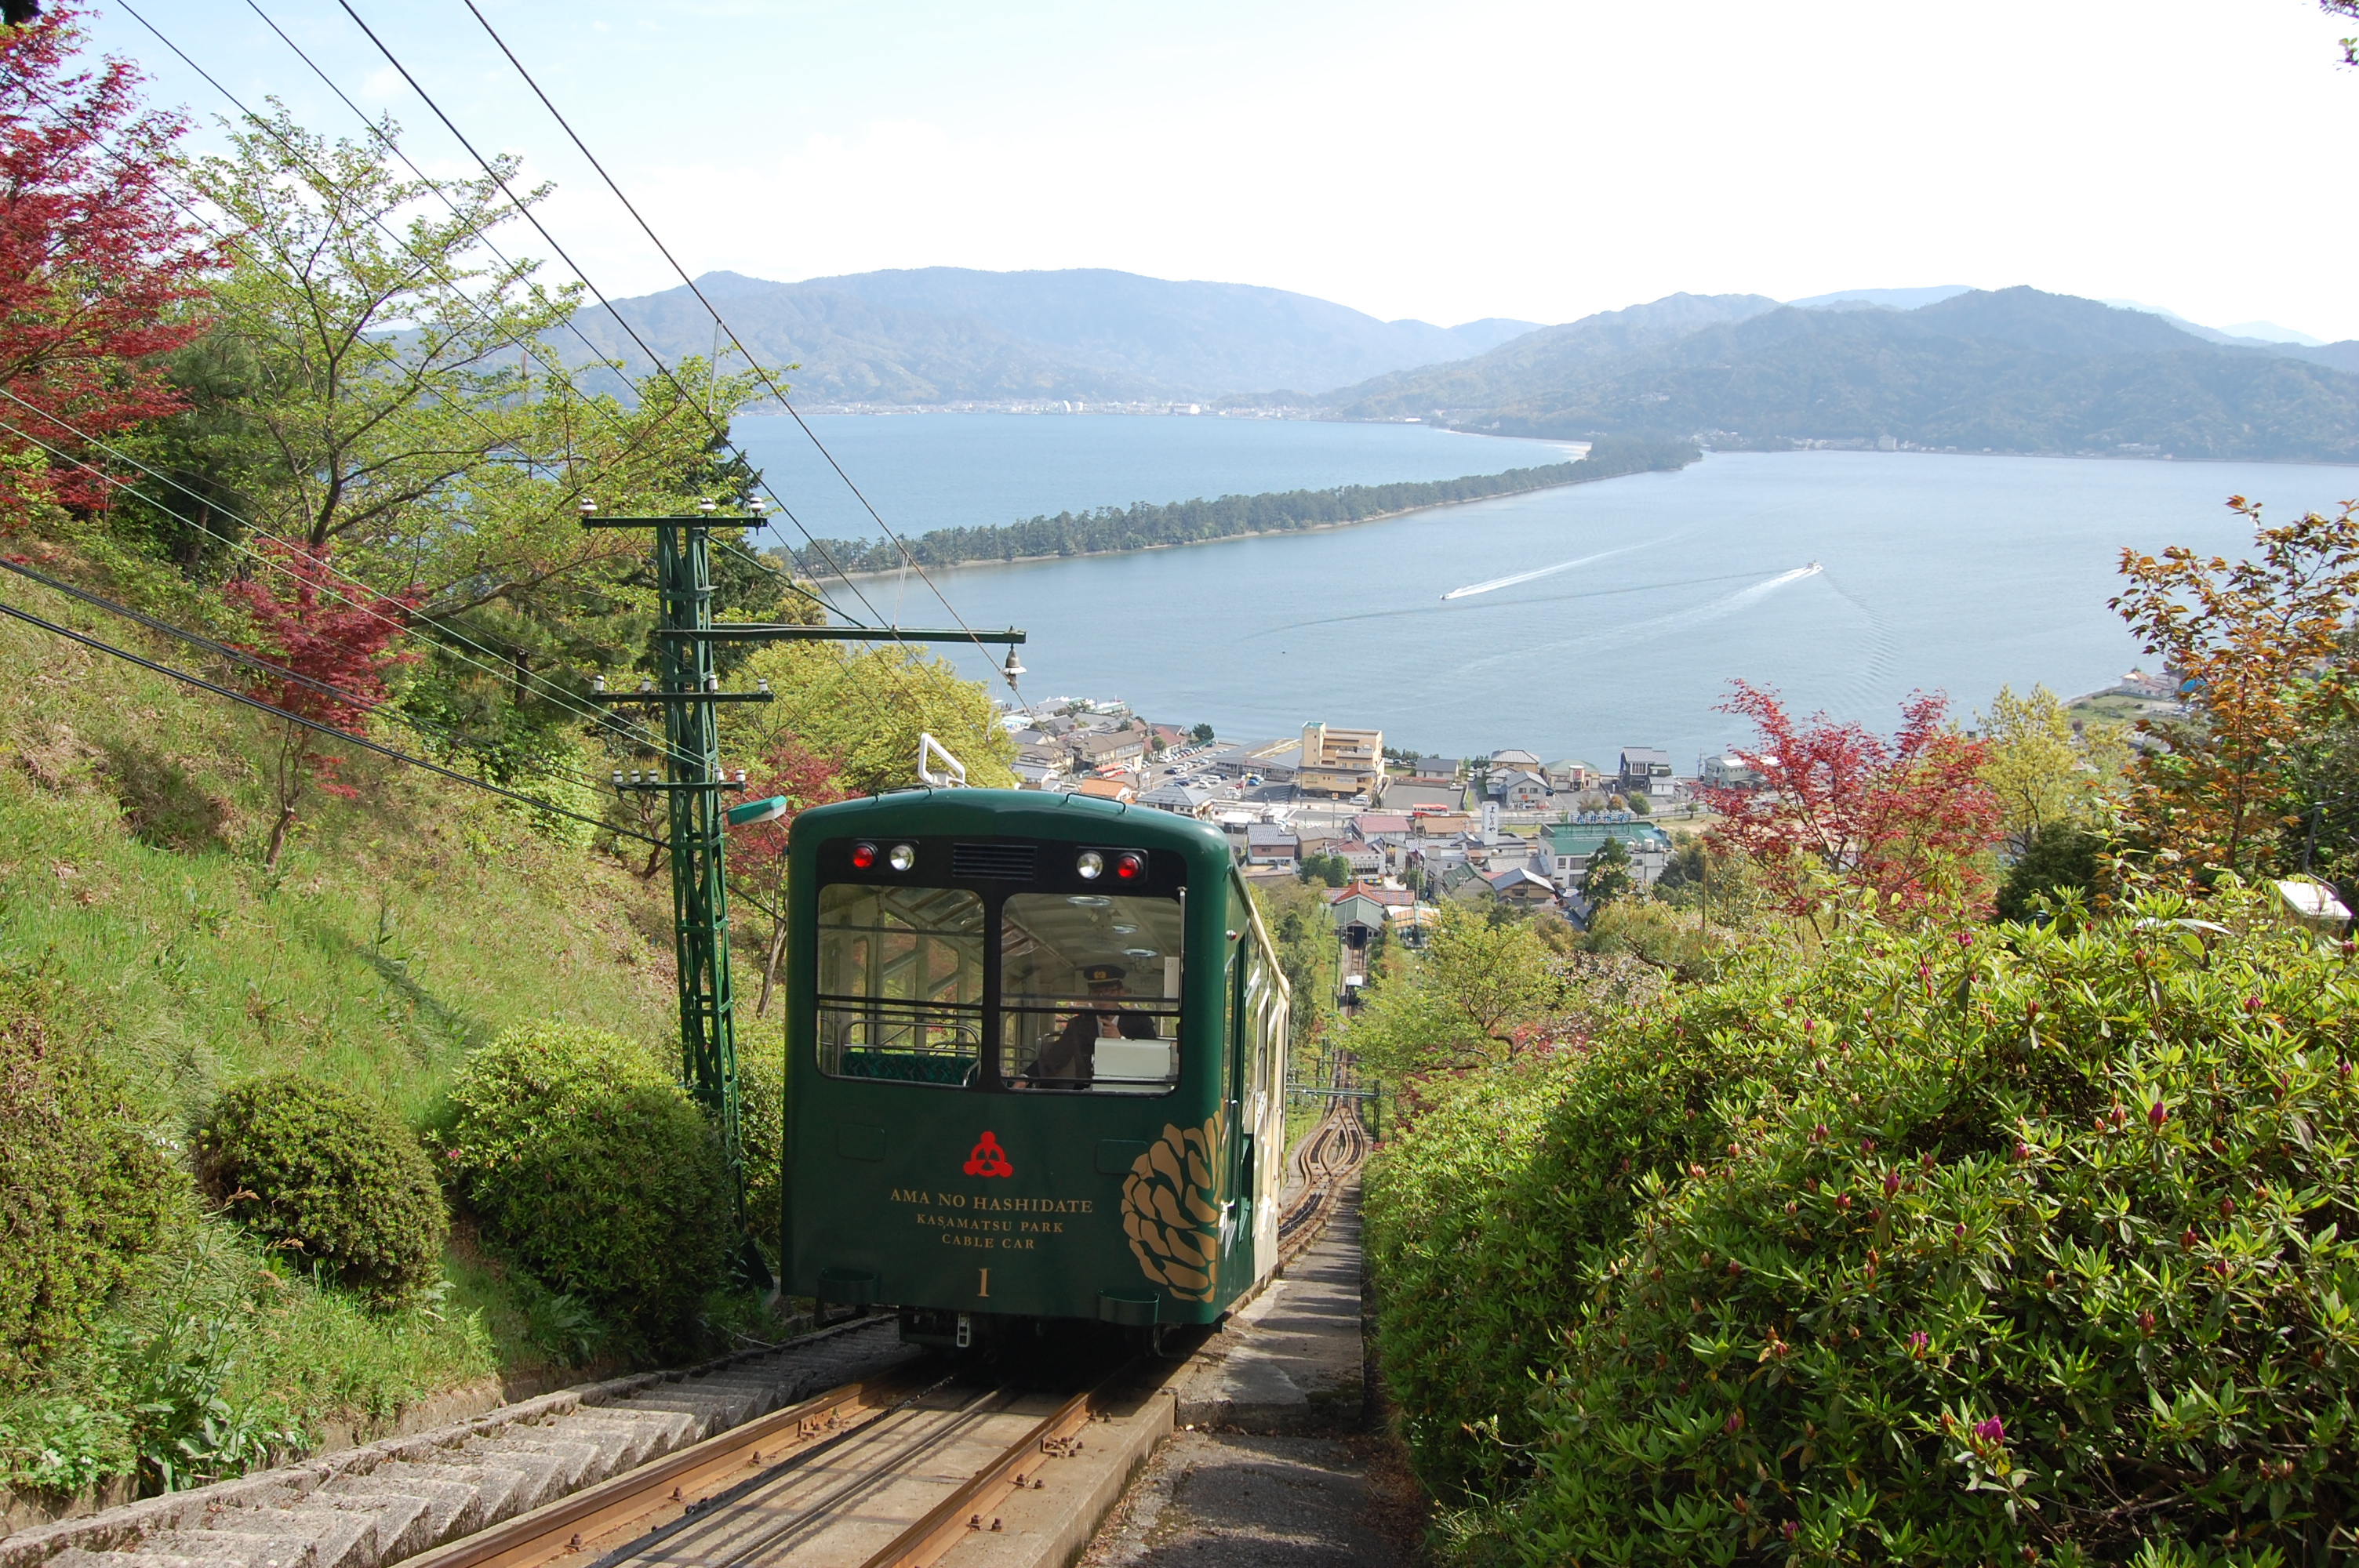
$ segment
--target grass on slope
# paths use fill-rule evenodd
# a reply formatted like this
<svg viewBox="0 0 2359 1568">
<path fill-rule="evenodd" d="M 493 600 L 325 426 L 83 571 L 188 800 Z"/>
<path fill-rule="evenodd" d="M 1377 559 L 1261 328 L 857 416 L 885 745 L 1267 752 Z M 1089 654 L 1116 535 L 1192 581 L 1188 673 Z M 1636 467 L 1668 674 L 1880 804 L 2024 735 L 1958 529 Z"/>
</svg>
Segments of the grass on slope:
<svg viewBox="0 0 2359 1568">
<path fill-rule="evenodd" d="M 0 621 L 0 966 L 36 978 L 58 1029 L 86 1039 L 124 1077 L 158 1138 L 178 1148 L 220 1088 L 254 1073 L 293 1067 L 379 1097 L 412 1126 L 429 1120 L 458 1058 L 511 1023 L 544 1017 L 582 1022 L 660 1044 L 674 1031 L 669 888 L 535 830 L 527 813 L 462 786 L 356 751 L 341 772 L 361 796 L 349 803 L 313 790 L 278 868 L 263 869 L 273 720 L 9 618 Z M 224 1223 L 201 1217 L 173 1254 L 155 1259 L 90 1342 L 52 1367 L 49 1387 L 0 1392 L 0 1476 L 70 1490 L 118 1471 L 162 1440 L 124 1412 L 152 1395 L 192 1411 L 217 1396 L 255 1444 L 384 1421 L 417 1400 L 495 1372 L 549 1376 L 548 1302 L 457 1240 L 440 1299 L 414 1311 L 377 1315 L 312 1282 Z M 149 646 L 136 629 L 9 577 L 0 599 L 185 668 L 184 650 Z"/>
</svg>

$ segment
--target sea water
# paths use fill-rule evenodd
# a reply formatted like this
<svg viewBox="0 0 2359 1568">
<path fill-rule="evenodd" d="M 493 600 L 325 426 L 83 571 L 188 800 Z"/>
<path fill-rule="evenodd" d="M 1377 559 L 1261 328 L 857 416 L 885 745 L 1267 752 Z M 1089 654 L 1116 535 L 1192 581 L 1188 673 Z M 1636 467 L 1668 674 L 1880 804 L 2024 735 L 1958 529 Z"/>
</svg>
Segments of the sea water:
<svg viewBox="0 0 2359 1568">
<path fill-rule="evenodd" d="M 1793 707 L 1889 729 L 1911 691 L 1945 691 L 1966 723 L 2003 684 L 2073 695 L 2109 686 L 2146 657 L 2105 600 L 2120 589 L 2119 553 L 2178 544 L 2234 556 L 2250 544 L 2250 528 L 2224 503 L 2241 492 L 2284 517 L 2359 495 L 2359 468 L 1842 452 L 1714 455 L 1680 473 L 1642 475 L 1440 509 L 1351 527 L 1116 556 L 934 571 L 932 579 L 970 626 L 1026 628 L 1024 694 L 1123 698 L 1158 721 L 1212 723 L 1226 737 L 1277 737 L 1310 720 L 1385 730 L 1387 744 L 1459 754 L 1512 746 L 1612 767 L 1622 746 L 1662 746 L 1682 769 L 1747 733 L 1716 708 L 1737 677 L 1777 688 Z M 1452 437 L 1418 427 L 1144 418 L 1007 418 L 1010 438 L 957 416 L 858 421 L 870 445 L 845 460 L 904 499 L 897 530 L 1006 519 L 1009 497 L 1022 512 L 1282 487 L 1259 476 L 1326 468 L 1333 482 L 1439 477 L 1556 460 L 1543 444 Z M 907 625 L 944 623 L 948 613 L 914 572 L 860 580 L 877 613 Z M 1289 437 L 1231 451 L 1188 427 Z M 1001 516 L 962 515 L 951 496 L 998 496 Z M 944 647 L 972 675 L 987 673 L 977 649 Z"/>
</svg>

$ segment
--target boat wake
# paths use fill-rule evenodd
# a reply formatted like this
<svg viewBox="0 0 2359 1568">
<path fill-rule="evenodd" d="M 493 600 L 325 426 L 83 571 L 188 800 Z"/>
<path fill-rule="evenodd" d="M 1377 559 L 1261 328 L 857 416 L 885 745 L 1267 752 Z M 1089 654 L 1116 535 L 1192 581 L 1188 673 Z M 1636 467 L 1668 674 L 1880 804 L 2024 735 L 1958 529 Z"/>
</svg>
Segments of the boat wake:
<svg viewBox="0 0 2359 1568">
<path fill-rule="evenodd" d="M 1796 581 L 1821 575 L 1824 568 L 1815 562 L 1778 574 L 1712 601 L 1618 626 L 1602 628 L 1560 640 L 1522 645 L 1460 666 L 1462 670 L 1477 669 L 1514 660 L 1527 660 L 1535 654 L 1601 650 L 1651 640 L 1714 621 L 1747 608 Z"/>
<path fill-rule="evenodd" d="M 1440 595 L 1443 602 L 1484 594 L 1542 579 L 1640 547 L 1634 545 L 1593 554 L 1565 562 L 1461 587 Z"/>
</svg>

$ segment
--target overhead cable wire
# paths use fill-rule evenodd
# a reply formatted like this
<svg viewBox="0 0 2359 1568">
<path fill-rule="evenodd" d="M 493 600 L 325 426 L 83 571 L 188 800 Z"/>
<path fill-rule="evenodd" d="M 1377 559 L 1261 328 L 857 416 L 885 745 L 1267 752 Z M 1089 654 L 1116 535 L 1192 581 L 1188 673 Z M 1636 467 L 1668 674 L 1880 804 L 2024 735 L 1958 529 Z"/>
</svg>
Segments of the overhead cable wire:
<svg viewBox="0 0 2359 1568">
<path fill-rule="evenodd" d="M 478 23 L 672 268 L 752 368 L 754 374 L 766 386 L 858 502 L 989 663 L 988 650 L 927 572 L 907 543 L 895 532 L 794 406 L 787 394 L 750 351 L 649 223 L 475 4 L 475 0 L 462 0 Z M 1031 714 L 1031 707 L 1017 688 L 1015 677 L 1002 673 L 1011 691 Z M 358 22 L 349 0 L 338 2 Z"/>
<path fill-rule="evenodd" d="M 252 534 L 293 548 L 292 543 L 225 507 L 220 506 L 168 475 L 148 468 L 88 433 L 81 430 L 56 414 L 30 403 L 1 385 L 0 394 L 87 443 L 181 491 L 211 510 L 217 511 L 245 526 Z M 455 643 L 495 659 L 498 655 L 445 622 L 436 621 L 429 623 L 442 647 L 461 662 L 504 680 L 514 680 L 518 674 L 513 664 L 485 664 L 451 647 Z M 291 568 L 247 547 L 239 541 L 185 516 L 150 496 L 142 495 L 136 488 L 125 486 L 126 492 L 147 503 L 182 524 L 205 535 L 262 564 L 266 568 L 292 577 Z M 602 726 L 617 728 L 608 716 L 581 705 L 560 687 L 536 672 L 525 671 L 523 675 L 564 709 L 595 720 Z M 116 477 L 99 466 L 82 460 L 60 448 L 50 445 L 13 426 L 0 425 L 4 428 L 63 460 L 83 469 L 110 484 L 120 484 Z M 415 622 L 400 622 L 386 616 L 366 600 L 357 600 L 325 583 L 323 589 L 332 597 L 377 619 L 391 621 L 407 634 L 419 635 L 422 628 Z M 167 192 L 166 200 L 211 231 L 226 244 L 242 244 L 241 236 L 228 234 L 201 212 Z M 68 118 L 67 114 L 26 83 L 27 96 L 31 96 L 62 122 Z M 375 591 L 348 574 L 322 561 L 323 568 L 343 580 L 357 585 L 374 596 Z M 249 246 L 242 246 L 257 265 L 268 270 L 268 263 Z M 472 416 L 472 411 L 455 404 L 450 406 Z M 488 434 L 494 434 L 477 419 L 477 424 Z M 102 149 L 119 158 L 111 149 Z"/>
<path fill-rule="evenodd" d="M 1 395 L 68 431 L 79 439 L 185 494 L 249 529 L 255 535 L 293 550 L 299 547 L 228 508 L 218 506 L 168 474 L 158 471 L 0 385 Z M 561 709 L 660 755 L 672 756 L 668 742 L 657 743 L 609 714 L 582 702 L 542 676 L 533 676 Z M 212 537 L 275 571 L 293 578 L 293 569 L 241 542 L 173 511 L 169 506 L 126 485 L 122 488 L 185 525 Z M 329 597 L 399 631 L 415 635 L 418 627 L 378 608 L 374 600 L 383 595 L 341 571 L 336 575 L 360 588 L 368 598 L 356 598 L 329 583 L 321 585 Z M 3 419 L 0 428 L 101 478 L 114 479 L 106 470 Z M 455 658 L 505 682 L 515 680 L 518 673 L 513 665 L 491 665 L 453 650 Z M 458 641 L 489 655 L 491 651 L 460 635 Z"/>
<path fill-rule="evenodd" d="M 158 662 L 0 600 L 0 613 L 185 684 L 259 710 L 281 719 L 482 791 L 606 831 L 661 847 L 661 840 L 521 793 L 487 783 L 206 679 L 199 676 Z"/>
<path fill-rule="evenodd" d="M 400 146 L 396 137 L 369 117 L 332 76 L 255 0 L 245 0 L 249 7 L 336 98 L 349 109 L 372 138 L 405 167 L 419 182 L 431 191 L 455 217 L 463 217 L 457 204 L 451 200 L 440 183 L 426 174 Z M 781 571 L 775 566 L 723 539 L 716 541 L 722 547 L 778 578 L 788 589 L 856 625 L 857 620 L 821 594 L 807 589 L 794 579 L 791 573 Z M 507 340 L 524 354 L 538 361 L 552 379 L 570 379 L 570 373 L 561 360 L 553 356 L 545 343 L 520 335 L 509 334 Z M 584 334 L 570 312 L 563 324 L 595 363 L 616 364 Z M 478 226 L 469 235 L 504 266 L 513 270 L 521 265 L 505 254 L 490 237 L 487 227 Z M 622 421 L 596 398 L 583 398 L 582 405 L 619 432 L 625 428 Z M 266 122 L 258 121 L 250 110 L 208 74 L 206 78 L 252 122 L 266 125 Z M 407 244 L 377 216 L 371 220 L 421 262 L 428 260 L 414 248 Z M 645 428 L 632 435 L 623 452 L 617 455 L 616 460 L 627 456 L 650 432 Z M 788 513 L 790 521 L 810 538 L 809 531 Z M 442 282 L 456 290 L 456 282 L 443 275 Z M 567 498 L 569 503 L 584 487 L 577 487 Z M 484 311 L 484 319 L 496 327 L 497 323 Z M 206 74 L 191 61 L 191 68 Z M 707 425 L 714 423 L 708 415 Z M 187 62 L 188 58 L 183 52 L 180 57 Z M 761 476 L 757 469 L 756 476 L 758 481 Z M 744 453 L 732 443 L 733 449 Z"/>
<path fill-rule="evenodd" d="M 341 7 L 467 152 L 486 171 L 518 211 L 673 388 L 687 401 L 688 393 L 663 361 L 535 214 L 518 201 L 506 178 L 461 130 L 404 63 L 346 0 L 337 0 Z M 781 508 L 874 619 L 881 623 L 885 619 L 851 577 L 789 509 Z M 708 419 L 718 436 L 758 474 L 759 469 L 730 438 L 725 426 Z M 732 333 L 732 341 L 742 354 L 747 352 Z"/>
<path fill-rule="evenodd" d="M 228 660 L 353 706 L 373 715 L 381 713 L 429 741 L 438 741 L 455 749 L 476 743 L 477 739 L 451 727 L 421 719 L 397 706 L 390 697 L 373 698 L 297 672 L 263 656 L 159 619 L 35 568 L 22 562 L 0 555 L 0 569 L 10 571 L 67 596 Z M 594 790 L 607 787 L 603 782 L 572 769 L 560 769 L 557 775 Z"/>
<path fill-rule="evenodd" d="M 330 188 L 335 186 L 332 177 L 314 164 L 301 149 L 289 142 L 266 120 L 257 114 L 241 99 L 195 60 L 173 39 L 125 0 L 122 7 L 136 20 L 234 107 L 248 124 L 261 130 L 277 143 L 289 155 L 310 170 L 313 177 Z M 462 299 L 475 308 L 480 319 L 498 330 L 499 324 L 487 310 L 465 293 L 452 277 L 388 226 L 381 215 L 371 214 L 371 222 L 391 240 L 409 254 Z M 360 116 L 365 128 L 398 157 L 423 181 L 455 216 L 461 215 L 457 206 L 441 189 L 440 183 L 424 175 L 381 128 L 367 120 L 364 114 Z M 287 36 L 258 5 L 252 5 L 257 15 L 287 41 L 289 47 L 358 115 L 361 112 L 332 81 Z M 519 215 L 525 216 L 547 238 L 546 232 L 492 166 L 487 163 L 484 165 Z M 788 589 L 857 624 L 857 618 L 845 613 L 826 599 L 803 589 L 792 579 L 791 573 L 777 573 Z M 652 433 L 656 427 L 649 426 L 632 435 L 621 451 L 611 460 L 611 463 L 619 463 L 625 459 Z M 470 237 L 479 243 L 506 266 L 513 267 L 518 265 L 509 258 L 486 238 L 480 228 L 471 232 Z M 565 488 L 566 493 L 559 503 L 558 513 L 586 492 L 587 485 L 575 482 L 569 474 Z M 679 406 L 697 412 L 696 405 L 680 383 L 666 368 L 664 376 L 679 395 Z M 605 419 L 619 431 L 621 424 L 597 399 L 585 397 L 582 400 L 584 406 Z M 469 416 L 487 435 L 497 437 L 497 432 L 492 431 L 473 411 L 462 405 L 451 404 L 445 398 L 446 404 Z M 535 351 L 523 339 L 513 333 L 504 333 L 505 340 L 525 353 L 531 354 Z M 580 330 L 569 317 L 568 325 L 593 356 L 603 358 L 599 351 Z M 544 356 L 539 356 L 545 368 L 551 368 L 552 379 L 564 378 L 562 362 L 553 362 Z M 220 227 L 176 200 L 175 204 L 219 234 Z M 725 441 L 729 440 L 726 427 L 712 420 L 708 412 L 704 421 Z M 734 552 L 767 570 L 776 572 L 777 568 L 742 551 Z M 752 468 L 751 460 L 731 441 L 731 449 Z M 803 531 L 807 539 L 811 537 L 807 529 L 803 529 L 800 522 L 788 512 L 789 521 L 794 521 L 798 529 Z M 467 641 L 462 633 L 451 633 L 451 636 L 462 642 Z M 590 482 L 604 476 L 602 470 Z M 592 287 L 593 294 L 597 292 L 584 277 L 584 287 Z M 231 243 L 238 243 L 231 236 L 223 236 Z M 569 266 L 572 265 L 571 256 L 565 258 Z M 723 541 L 724 547 L 734 548 Z M 756 472 L 758 480 L 760 471 L 756 468 Z M 492 652 L 484 648 L 487 656 Z M 471 146 L 468 149 L 472 154 L 474 150 Z M 53 114 L 58 112 L 51 105 Z M 478 154 L 478 162 L 483 161 Z"/>
</svg>

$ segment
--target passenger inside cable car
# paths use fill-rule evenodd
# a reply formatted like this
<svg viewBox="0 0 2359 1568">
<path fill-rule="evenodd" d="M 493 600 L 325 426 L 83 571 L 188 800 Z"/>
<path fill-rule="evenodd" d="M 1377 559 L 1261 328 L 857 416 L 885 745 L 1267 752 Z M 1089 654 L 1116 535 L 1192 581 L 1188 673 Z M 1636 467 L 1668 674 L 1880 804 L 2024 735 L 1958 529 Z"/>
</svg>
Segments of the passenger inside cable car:
<svg viewBox="0 0 2359 1568">
<path fill-rule="evenodd" d="M 1086 967 L 1083 975 L 1091 999 L 1107 1003 L 1105 1010 L 1091 1009 L 1073 1013 L 1059 1033 L 1025 1071 L 1020 1082 L 1028 1086 L 1078 1088 L 1090 1087 L 1093 1077 L 1099 1040 L 1153 1040 L 1158 1038 L 1155 1020 L 1146 1014 L 1114 1006 L 1125 994 L 1125 971 L 1120 965 L 1098 964 Z"/>
</svg>

